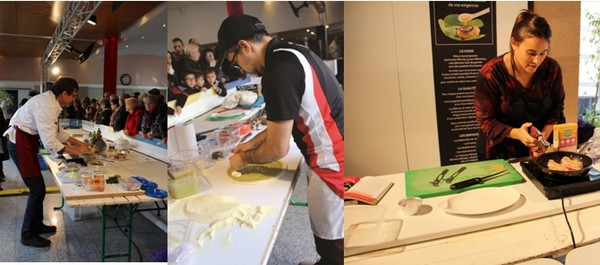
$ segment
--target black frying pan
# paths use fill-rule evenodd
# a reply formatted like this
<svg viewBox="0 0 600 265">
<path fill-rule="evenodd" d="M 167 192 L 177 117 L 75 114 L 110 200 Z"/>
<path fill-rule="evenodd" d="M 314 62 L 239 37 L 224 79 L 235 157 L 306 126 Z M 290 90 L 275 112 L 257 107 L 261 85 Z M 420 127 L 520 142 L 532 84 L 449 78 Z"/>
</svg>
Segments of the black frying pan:
<svg viewBox="0 0 600 265">
<path fill-rule="evenodd" d="M 581 178 L 586 177 L 592 166 L 593 161 L 590 157 L 586 155 L 573 152 L 559 151 L 556 152 L 546 153 L 536 158 L 535 162 L 540 169 L 545 173 L 551 175 L 555 177 L 576 178 Z M 580 170 L 568 171 L 564 171 L 550 170 L 547 166 L 549 160 L 553 160 L 558 163 L 560 163 L 561 159 L 566 156 L 574 160 L 580 160 L 583 164 L 583 168 Z"/>
</svg>

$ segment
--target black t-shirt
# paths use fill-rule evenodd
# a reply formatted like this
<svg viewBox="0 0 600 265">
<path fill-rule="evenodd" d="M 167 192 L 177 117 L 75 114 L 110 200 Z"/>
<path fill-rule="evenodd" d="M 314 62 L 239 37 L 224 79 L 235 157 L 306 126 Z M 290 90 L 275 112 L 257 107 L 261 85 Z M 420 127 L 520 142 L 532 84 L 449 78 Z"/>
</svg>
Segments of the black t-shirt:
<svg viewBox="0 0 600 265">
<path fill-rule="evenodd" d="M 294 120 L 292 135 L 296 144 L 304 156 L 307 163 L 316 174 L 320 176 L 333 191 L 341 197 L 343 196 L 344 153 L 343 141 L 344 127 L 344 110 L 343 93 L 335 77 L 319 57 L 311 51 L 301 46 L 289 43 L 283 43 L 274 38 L 268 45 L 265 61 L 265 67 L 262 79 L 262 91 L 266 104 L 267 120 L 274 121 Z"/>
</svg>

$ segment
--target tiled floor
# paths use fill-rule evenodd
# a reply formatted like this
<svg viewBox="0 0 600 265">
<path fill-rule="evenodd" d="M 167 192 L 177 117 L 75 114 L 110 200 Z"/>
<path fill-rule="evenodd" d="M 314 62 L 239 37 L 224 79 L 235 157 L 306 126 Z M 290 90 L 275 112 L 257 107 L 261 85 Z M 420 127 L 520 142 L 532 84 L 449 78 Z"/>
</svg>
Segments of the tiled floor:
<svg viewBox="0 0 600 265">
<path fill-rule="evenodd" d="M 53 241 L 50 248 L 36 248 L 24 246 L 20 243 L 20 231 L 23 215 L 27 200 L 27 195 L 5 196 L 0 197 L 0 237 L 2 241 L 0 245 L 0 262 L 17 261 L 22 262 L 33 261 L 62 262 L 100 261 L 101 217 L 73 221 L 69 215 L 66 209 L 55 211 L 53 207 L 60 206 L 62 199 L 59 193 L 47 194 L 44 203 L 44 223 L 56 225 L 58 229 L 57 233 L 52 235 L 43 235 Z M 138 213 L 134 213 L 133 222 L 133 232 L 132 261 L 153 261 L 155 253 L 166 250 L 167 238 L 166 233 Z M 106 254 L 126 253 L 126 237 L 118 228 L 106 230 Z M 1 186 L 6 190 L 24 188 L 24 184 L 17 173 L 13 163 L 9 160 L 4 162 L 4 172 L 8 179 Z M 119 210 L 118 221 L 124 223 L 124 208 L 108 207 L 110 215 L 114 216 L 114 211 Z M 47 170 L 44 174 L 47 186 L 54 186 L 54 181 Z M 159 219 L 166 223 L 166 212 L 162 211 Z M 115 226 L 115 222 L 107 218 L 107 226 Z M 115 258 L 107 261 L 126 261 L 126 258 Z M 94 213 L 95 208 L 90 208 L 84 212 Z M 154 206 L 152 205 L 144 205 L 139 208 Z M 156 211 L 150 212 L 156 215 Z"/>
</svg>

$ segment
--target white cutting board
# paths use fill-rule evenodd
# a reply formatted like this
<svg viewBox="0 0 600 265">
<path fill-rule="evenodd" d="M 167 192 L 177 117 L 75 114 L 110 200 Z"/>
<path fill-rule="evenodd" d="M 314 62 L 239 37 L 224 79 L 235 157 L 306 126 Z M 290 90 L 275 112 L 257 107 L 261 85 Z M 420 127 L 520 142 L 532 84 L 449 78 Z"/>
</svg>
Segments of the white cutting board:
<svg viewBox="0 0 600 265">
<path fill-rule="evenodd" d="M 245 185 L 235 184 L 227 180 L 226 171 L 229 166 L 228 160 L 223 160 L 216 163 L 206 174 L 213 187 L 201 195 L 226 195 L 236 197 L 238 203 L 254 205 L 274 205 L 276 209 L 273 213 L 265 217 L 254 230 L 248 228 L 232 227 L 219 230 L 215 235 L 214 239 L 209 242 L 205 238 L 203 251 L 196 249 L 186 264 L 192 265 L 199 264 L 266 264 L 283 218 L 289 202 L 297 169 L 302 157 L 300 152 L 292 142 L 288 155 L 281 160 L 288 164 L 288 171 L 283 175 L 272 181 L 256 185 Z M 188 220 L 182 212 L 174 213 L 169 211 L 169 248 L 185 237 L 192 238 L 207 225 Z M 221 240 L 225 233 L 231 233 L 231 245 L 222 245 Z M 169 207 L 171 211 L 172 201 Z"/>
</svg>

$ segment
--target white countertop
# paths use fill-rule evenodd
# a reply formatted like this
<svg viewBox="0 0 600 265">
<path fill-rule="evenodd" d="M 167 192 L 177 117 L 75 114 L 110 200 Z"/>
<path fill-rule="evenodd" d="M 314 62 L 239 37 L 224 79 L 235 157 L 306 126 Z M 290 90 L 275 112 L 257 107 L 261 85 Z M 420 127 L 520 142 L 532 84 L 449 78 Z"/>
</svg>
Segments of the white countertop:
<svg viewBox="0 0 600 265">
<path fill-rule="evenodd" d="M 75 191 L 75 184 L 71 183 L 64 183 L 57 175 L 60 159 L 47 155 L 43 155 L 44 159 L 53 174 L 56 183 L 60 190 L 62 195 L 66 202 L 70 207 L 79 207 L 122 204 L 148 202 L 162 200 L 161 199 L 139 194 L 140 192 L 128 194 L 116 186 L 118 184 L 106 184 L 104 192 Z M 120 161 L 106 162 L 105 166 L 109 172 L 108 175 L 117 174 L 122 177 L 137 176 L 141 176 L 156 183 L 159 189 L 167 190 L 166 163 L 147 156 L 136 151 L 132 151 L 128 160 Z M 67 129 L 70 134 L 82 134 L 87 132 L 81 129 Z M 83 199 L 77 198 L 87 194 L 95 198 L 87 198 Z"/>
<path fill-rule="evenodd" d="M 379 176 L 391 180 L 396 183 L 379 204 L 387 208 L 385 219 L 402 219 L 400 230 L 397 239 L 375 245 L 345 249 L 345 264 L 497 264 L 507 263 L 563 252 L 569 249 L 571 244 L 570 236 L 562 211 L 560 199 L 548 200 L 523 173 L 519 164 L 512 164 L 527 182 L 506 186 L 519 192 L 522 196 L 517 203 L 506 210 L 479 216 L 462 216 L 448 214 L 438 205 L 449 199 L 452 195 L 424 199 L 425 213 L 414 216 L 404 216 L 397 205 L 398 200 L 405 197 L 404 174 Z M 600 224 L 596 224 L 600 213 L 600 192 L 594 192 L 565 198 L 565 206 L 569 214 L 569 219 L 575 232 L 576 244 L 585 244 L 597 241 L 600 236 Z M 346 216 L 345 223 L 352 223 L 352 219 Z M 587 227 L 582 224 L 596 221 Z"/>
<path fill-rule="evenodd" d="M 212 185 L 211 189 L 200 193 L 200 195 L 226 195 L 235 197 L 237 202 L 256 206 L 267 205 L 275 205 L 275 211 L 263 218 L 255 229 L 243 228 L 236 226 L 218 230 L 213 240 L 204 239 L 204 246 L 202 250 L 196 249 L 186 264 L 238 264 L 241 259 L 248 265 L 261 264 L 266 264 L 288 205 L 299 170 L 299 166 L 302 161 L 302 155 L 293 142 L 290 142 L 290 150 L 287 156 L 282 159 L 288 166 L 287 172 L 281 176 L 269 182 L 253 185 L 240 185 L 227 180 L 226 171 L 229 166 L 228 159 L 220 160 L 211 168 L 205 174 Z M 207 227 L 207 225 L 189 220 L 182 212 L 169 211 L 169 248 L 178 245 L 186 235 L 193 237 L 200 231 Z M 231 245 L 222 246 L 221 240 L 224 233 L 231 233 Z M 192 196 L 176 202 L 183 203 Z M 174 202 L 170 201 L 170 209 Z"/>
</svg>

